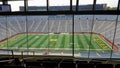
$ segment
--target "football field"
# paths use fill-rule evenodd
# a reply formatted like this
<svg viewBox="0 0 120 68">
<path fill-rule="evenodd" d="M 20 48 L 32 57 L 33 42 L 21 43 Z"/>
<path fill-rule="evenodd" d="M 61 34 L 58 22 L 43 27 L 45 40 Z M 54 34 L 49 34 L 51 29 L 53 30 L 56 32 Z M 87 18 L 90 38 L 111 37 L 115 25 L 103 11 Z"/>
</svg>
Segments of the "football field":
<svg viewBox="0 0 120 68">
<path fill-rule="evenodd" d="M 25 34 L 27 33 L 21 33 L 23 34 L 18 34 L 8 38 L 8 40 L 6 39 L 1 41 L 0 44 L 0 48 L 6 49 L 4 48 L 13 49 L 24 49 L 28 48 L 31 49 L 35 49 L 33 50 L 38 49 L 43 50 L 49 48 L 51 50 L 56 50 L 56 51 L 60 50 L 64 51 L 68 51 L 72 50 L 73 46 L 75 51 L 84 52 L 89 51 L 89 50 L 93 52 L 111 52 L 109 51 L 114 50 L 111 45 L 105 38 L 98 34 L 92 34 L 92 35 L 88 33 L 85 34 L 79 33 L 74 34 L 74 38 L 72 34 L 68 33 L 61 33 L 59 34 L 55 33 L 57 34 L 53 33 L 48 34 L 40 33 L 31 33 Z"/>
</svg>

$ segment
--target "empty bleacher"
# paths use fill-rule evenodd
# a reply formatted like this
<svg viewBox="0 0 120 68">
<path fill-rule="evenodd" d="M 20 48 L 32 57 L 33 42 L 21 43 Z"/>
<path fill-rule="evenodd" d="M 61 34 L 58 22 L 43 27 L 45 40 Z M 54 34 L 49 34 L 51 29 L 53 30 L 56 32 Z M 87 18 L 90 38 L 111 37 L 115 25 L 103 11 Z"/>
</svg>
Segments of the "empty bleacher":
<svg viewBox="0 0 120 68">
<path fill-rule="evenodd" d="M 54 58 L 50 57 L 52 58 L 44 57 L 38 57 L 32 56 L 31 58 L 27 57 L 29 58 L 25 57 L 27 58 L 19 58 L 20 56 L 16 58 L 15 57 L 13 58 L 8 57 L 0 58 L 0 64 L 1 68 L 5 68 L 3 67 L 10 68 L 119 68 L 120 66 L 120 61 L 116 60 L 118 61 L 113 60 L 115 61 L 109 62 L 112 60 L 104 59 L 105 60 L 101 59 L 103 60 L 96 59 L 92 60 L 94 59 L 86 59 L 82 58 L 84 59 L 80 58 L 81 59 L 75 58 L 65 57 L 61 56 L 63 57 L 58 56 L 60 57 L 52 57 Z"/>
</svg>

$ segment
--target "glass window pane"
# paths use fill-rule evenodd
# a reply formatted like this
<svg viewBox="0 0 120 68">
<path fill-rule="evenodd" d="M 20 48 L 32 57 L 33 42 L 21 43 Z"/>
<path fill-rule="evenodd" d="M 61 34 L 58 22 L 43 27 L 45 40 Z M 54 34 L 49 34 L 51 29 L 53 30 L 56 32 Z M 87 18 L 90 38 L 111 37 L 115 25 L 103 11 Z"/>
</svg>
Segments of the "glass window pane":
<svg viewBox="0 0 120 68">
<path fill-rule="evenodd" d="M 47 6 L 46 0 L 28 0 L 28 9 L 27 7 L 28 11 L 46 11 L 46 7 L 47 9 L 46 4 Z"/>
<path fill-rule="evenodd" d="M 119 50 L 120 46 L 120 36 L 119 38 L 120 34 L 120 16 L 118 16 L 118 21 L 116 21 L 117 25 L 115 37 L 114 42 L 113 46 L 114 45 L 113 47 L 114 49 L 112 56 L 112 58 L 120 58 L 119 56 L 120 56 Z"/>
<path fill-rule="evenodd" d="M 90 49 L 91 50 L 93 50 L 93 46 L 91 46 L 90 42 L 91 34 L 92 24 L 92 20 L 93 16 L 91 15 L 75 15 L 75 16 L 74 20 L 75 18 L 74 23 L 74 42 L 75 54 L 74 52 L 75 57 L 83 57 L 88 58 L 89 56 Z"/>
<path fill-rule="evenodd" d="M 7 32 L 6 34 L 7 25 L 6 27 L 7 22 L 6 19 L 7 21 L 6 17 L 2 16 L 0 16 L 0 42 L 1 40 L 0 45 L 0 49 L 7 49 Z M 6 39 L 6 40 L 5 41 L 5 39 Z"/>
<path fill-rule="evenodd" d="M 93 6 L 93 0 L 82 0 L 84 1 L 79 0 L 79 8 L 78 6 L 79 10 L 78 8 L 79 11 L 86 10 L 92 10 Z"/>
<path fill-rule="evenodd" d="M 72 35 L 73 37 L 72 32 L 72 15 L 53 15 L 49 16 L 49 43 L 48 47 L 49 45 L 49 50 L 50 50 L 52 55 L 59 55 L 68 56 L 72 56 L 73 41 L 72 38 L 73 40 Z"/>
<path fill-rule="evenodd" d="M 105 10 L 116 10 L 118 4 L 118 0 L 97 0 L 97 3 L 96 4 L 102 5 L 102 4 L 104 5 L 100 7 L 103 7 L 104 9 Z"/>
<path fill-rule="evenodd" d="M 76 1 L 78 0 L 72 0 L 72 5 L 76 5 Z"/>
<path fill-rule="evenodd" d="M 8 42 L 7 43 L 8 49 L 17 50 L 26 50 L 27 48 L 27 35 L 25 34 L 26 32 L 26 21 L 25 16 L 11 16 L 7 17 L 7 33 L 8 41 L 7 39 Z"/>
<path fill-rule="evenodd" d="M 57 11 L 70 10 L 70 0 L 49 0 L 49 11 Z"/>
<path fill-rule="evenodd" d="M 48 45 L 49 47 L 48 39 L 49 41 L 48 29 L 49 25 L 48 27 L 48 16 L 27 16 L 27 22 L 28 34 L 27 32 L 28 36 L 28 47 L 30 51 L 35 51 L 35 52 L 39 51 L 40 52 L 35 54 L 37 55 L 43 55 L 47 53 L 48 55 Z"/>
<path fill-rule="evenodd" d="M 90 54 L 90 58 L 110 58 L 112 53 L 113 51 L 113 54 L 116 48 L 112 48 L 113 46 L 113 42 L 115 29 L 115 25 L 116 21 L 115 23 L 116 17 L 116 15 L 95 15 L 93 23 L 93 26 L 91 40 L 91 47 L 92 45 L 94 50 L 89 50 L 91 51 Z M 91 52 L 94 51 L 94 53 Z"/>
<path fill-rule="evenodd" d="M 11 10 L 12 12 L 17 11 L 24 11 L 24 9 L 20 10 L 20 7 L 23 6 L 24 6 L 24 1 L 8 1 L 8 4 L 12 5 L 11 6 Z"/>
</svg>

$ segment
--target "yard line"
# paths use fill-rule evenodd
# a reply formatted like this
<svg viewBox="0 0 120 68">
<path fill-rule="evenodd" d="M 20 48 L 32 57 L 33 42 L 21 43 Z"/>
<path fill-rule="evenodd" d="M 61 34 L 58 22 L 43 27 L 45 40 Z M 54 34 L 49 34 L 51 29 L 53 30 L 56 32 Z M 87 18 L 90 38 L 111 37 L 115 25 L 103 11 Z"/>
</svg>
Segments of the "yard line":
<svg viewBox="0 0 120 68">
<path fill-rule="evenodd" d="M 21 42 L 20 46 L 18 47 L 26 47 L 27 48 L 28 47 L 29 48 L 28 42 L 30 38 L 31 39 L 34 37 L 31 36 L 27 38 L 27 35 L 26 38 L 25 36 Z M 28 41 L 27 42 L 27 40 L 28 40 Z M 18 40 L 18 42 L 19 42 L 19 41 Z"/>
<path fill-rule="evenodd" d="M 62 35 L 58 34 L 57 42 L 56 43 L 55 48 L 59 48 L 59 47 L 61 44 L 60 43 L 62 39 L 61 40 L 61 36 Z"/>
<path fill-rule="evenodd" d="M 27 42 L 25 40 L 26 36 L 24 35 L 22 36 L 20 36 L 22 37 L 17 40 L 13 42 L 15 43 L 9 44 L 11 46 L 16 46 L 17 44 L 17 47 L 20 47 L 22 42 Z M 18 42 L 19 42 L 19 43 L 18 44 Z"/>
<path fill-rule="evenodd" d="M 49 40 L 46 39 L 48 39 L 48 35 L 43 36 L 45 35 L 43 35 L 40 39 L 39 37 L 39 40 L 36 41 L 35 46 L 37 48 L 44 48 L 46 46 L 42 43 L 44 43 Z"/>
<path fill-rule="evenodd" d="M 81 42 L 81 38 L 78 34 L 77 37 L 77 38 L 79 42 L 79 48 L 80 48 L 84 49 L 83 44 L 82 40 Z"/>
<path fill-rule="evenodd" d="M 39 45 L 39 48 L 49 48 L 49 38 L 48 37 L 50 36 L 47 35 L 45 36 L 43 37 L 45 38 L 40 39 L 39 37 L 40 41 L 37 46 Z"/>
<path fill-rule="evenodd" d="M 54 48 L 58 39 L 58 35 L 50 35 L 50 37 L 49 41 L 50 43 L 49 42 L 50 47 L 50 48 Z M 50 41 L 52 39 L 56 39 L 56 41 Z"/>
<path fill-rule="evenodd" d="M 84 35 L 83 36 L 87 44 L 86 47 L 89 48 L 90 47 L 89 43 L 90 45 L 90 36 Z"/>
<path fill-rule="evenodd" d="M 42 38 L 46 36 L 47 35 L 44 36 L 43 34 L 41 35 L 37 38 L 39 40 L 36 40 L 34 45 L 31 46 L 31 48 L 38 48 L 39 43 L 43 40 L 40 39 L 44 39 Z M 41 45 L 42 45 L 42 44 L 41 43 Z"/>
<path fill-rule="evenodd" d="M 80 45 L 78 45 L 79 39 L 78 41 L 77 35 L 74 35 L 74 43 L 77 43 L 75 44 L 74 44 L 74 48 L 79 48 Z"/>
<path fill-rule="evenodd" d="M 64 35 L 59 35 L 58 41 L 56 45 L 57 45 L 56 48 L 61 48 L 59 47 L 63 45 L 61 45 L 62 40 L 62 36 Z"/>
<path fill-rule="evenodd" d="M 34 46 L 34 45 L 38 39 L 39 38 L 35 38 L 38 36 L 32 35 L 30 37 L 32 36 L 32 39 L 28 39 L 29 41 L 28 40 L 28 45 L 29 47 Z M 34 43 L 34 44 L 33 45 L 33 43 Z"/>
<path fill-rule="evenodd" d="M 42 44 L 38 44 L 41 45 L 40 48 L 44 48 L 48 49 L 49 47 L 49 38 L 47 37 L 46 39 L 45 37 Z"/>
<path fill-rule="evenodd" d="M 65 46 L 69 47 L 68 48 L 72 46 L 69 44 L 69 37 L 70 35 L 65 34 Z"/>
<path fill-rule="evenodd" d="M 61 38 L 60 48 L 64 48 L 65 36 L 66 35 L 62 35 Z"/>
</svg>

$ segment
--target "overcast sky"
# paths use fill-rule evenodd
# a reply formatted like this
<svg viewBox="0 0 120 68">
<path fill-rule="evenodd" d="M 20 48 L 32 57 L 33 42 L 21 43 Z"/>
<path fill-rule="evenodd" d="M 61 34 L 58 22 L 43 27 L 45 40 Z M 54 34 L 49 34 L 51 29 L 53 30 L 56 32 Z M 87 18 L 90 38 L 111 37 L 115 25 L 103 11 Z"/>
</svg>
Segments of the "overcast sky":
<svg viewBox="0 0 120 68">
<path fill-rule="evenodd" d="M 58 6 L 65 5 L 69 5 L 70 0 L 49 0 L 49 5 L 52 6 Z M 117 4 L 118 0 L 97 0 L 97 4 L 105 4 L 106 2 L 107 6 L 113 7 L 117 7 Z M 29 6 L 45 6 L 46 4 L 46 0 L 29 0 L 28 3 Z M 24 2 L 22 1 L 18 1 L 14 2 L 8 2 L 10 5 L 11 3 L 12 11 L 18 11 L 19 10 L 19 6 L 23 6 L 24 4 Z M 93 4 L 93 0 L 79 0 L 79 5 L 89 4 Z M 76 3 L 76 0 L 73 0 L 73 5 L 77 4 Z"/>
</svg>

